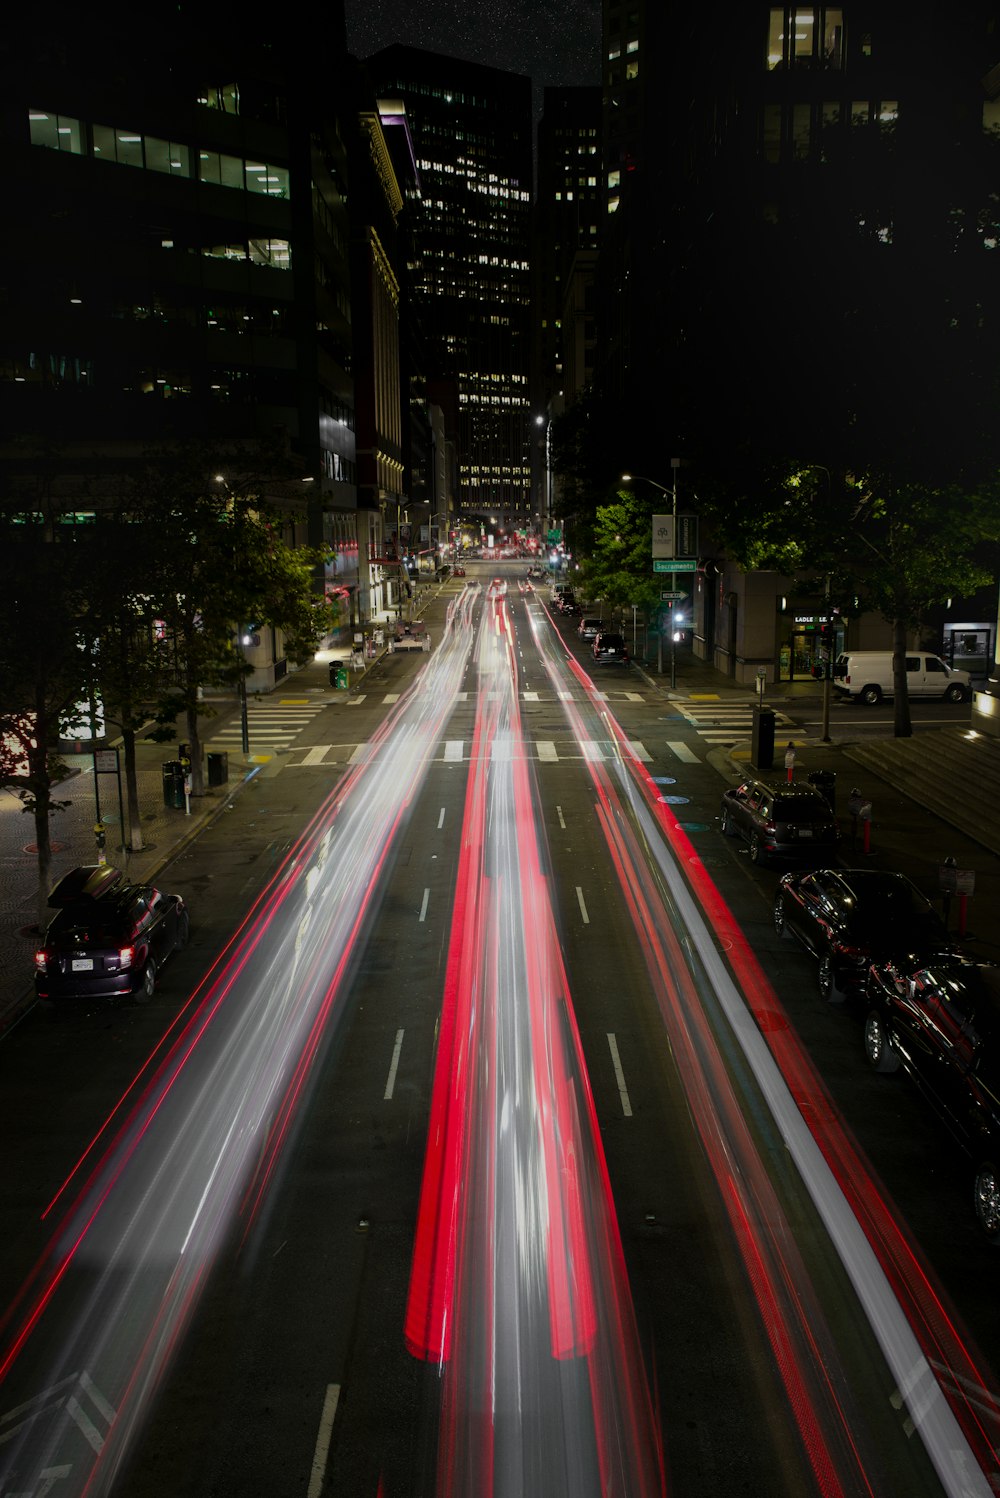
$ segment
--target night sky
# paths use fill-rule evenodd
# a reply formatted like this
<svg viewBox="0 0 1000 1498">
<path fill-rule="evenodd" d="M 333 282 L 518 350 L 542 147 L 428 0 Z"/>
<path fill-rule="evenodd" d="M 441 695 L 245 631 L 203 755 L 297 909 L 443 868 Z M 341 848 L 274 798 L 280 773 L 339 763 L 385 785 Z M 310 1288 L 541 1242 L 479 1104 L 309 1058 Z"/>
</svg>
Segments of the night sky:
<svg viewBox="0 0 1000 1498">
<path fill-rule="evenodd" d="M 541 106 L 541 87 L 595 84 L 600 82 L 601 0 L 346 0 L 347 38 L 350 51 L 361 59 L 393 43 L 415 46 L 530 76 L 535 84 L 536 112 Z"/>
</svg>

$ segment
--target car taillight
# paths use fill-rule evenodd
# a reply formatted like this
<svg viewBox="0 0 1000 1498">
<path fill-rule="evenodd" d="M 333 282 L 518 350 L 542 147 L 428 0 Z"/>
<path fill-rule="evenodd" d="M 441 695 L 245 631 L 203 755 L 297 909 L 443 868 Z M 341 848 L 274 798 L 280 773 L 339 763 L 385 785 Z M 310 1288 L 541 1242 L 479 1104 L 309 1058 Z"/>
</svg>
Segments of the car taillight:
<svg viewBox="0 0 1000 1498">
<path fill-rule="evenodd" d="M 118 955 L 119 968 L 126 968 L 130 967 L 133 961 L 135 953 L 134 947 L 130 946 L 125 946 L 120 949 Z"/>
<path fill-rule="evenodd" d="M 772 820 L 764 824 L 764 830 L 767 834 L 772 836 L 776 834 L 777 830 L 777 825 Z"/>
<path fill-rule="evenodd" d="M 42 973 L 47 972 L 47 965 L 53 954 L 50 949 L 40 949 L 35 952 L 34 957 L 35 965 L 37 970 Z"/>
</svg>

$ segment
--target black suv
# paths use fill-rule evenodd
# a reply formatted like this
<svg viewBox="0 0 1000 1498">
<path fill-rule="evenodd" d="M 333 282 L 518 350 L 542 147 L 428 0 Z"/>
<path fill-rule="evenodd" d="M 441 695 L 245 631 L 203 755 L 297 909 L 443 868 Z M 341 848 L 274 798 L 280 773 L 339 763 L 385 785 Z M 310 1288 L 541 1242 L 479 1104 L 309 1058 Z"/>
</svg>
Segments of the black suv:
<svg viewBox="0 0 1000 1498">
<path fill-rule="evenodd" d="M 749 842 L 751 859 L 756 863 L 764 863 L 772 854 L 794 859 L 822 860 L 837 850 L 839 829 L 827 799 L 812 786 L 792 783 L 773 783 L 751 775 L 723 793 L 721 812 L 723 833 L 728 836 L 741 836 Z"/>
<path fill-rule="evenodd" d="M 874 960 L 924 960 L 954 950 L 945 925 L 929 900 L 902 874 L 871 869 L 847 870 L 822 869 L 784 874 L 775 896 L 772 916 L 778 936 L 797 938 L 819 961 L 819 987 L 822 998 L 832 1002 L 863 992 L 869 965 Z"/>
<path fill-rule="evenodd" d="M 46 931 L 41 948 L 35 953 L 35 982 L 37 998 L 48 1001 L 106 999 L 132 995 L 140 1002 L 153 996 L 158 970 L 188 940 L 189 918 L 183 899 L 148 886 L 130 883 L 122 873 L 107 864 L 75 868 L 55 885 L 47 902 L 57 910 Z"/>
<path fill-rule="evenodd" d="M 894 1072 L 902 1066 L 966 1152 L 971 1156 L 974 1169 L 973 1203 L 980 1226 L 993 1244 L 1000 1244 L 1000 966 L 970 962 L 954 956 L 925 964 L 873 963 L 868 974 L 868 1010 L 863 1039 L 868 1062 L 879 1072 Z"/>
<path fill-rule="evenodd" d="M 592 651 L 594 662 L 605 663 L 615 663 L 629 666 L 629 654 L 624 637 L 620 633 L 602 632 L 595 636 Z"/>
</svg>

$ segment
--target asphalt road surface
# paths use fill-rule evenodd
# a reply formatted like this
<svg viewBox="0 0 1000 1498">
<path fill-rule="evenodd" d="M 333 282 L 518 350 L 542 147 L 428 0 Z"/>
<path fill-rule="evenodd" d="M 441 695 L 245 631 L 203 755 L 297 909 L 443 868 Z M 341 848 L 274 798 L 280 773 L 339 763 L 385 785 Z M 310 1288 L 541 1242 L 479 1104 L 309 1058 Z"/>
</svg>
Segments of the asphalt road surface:
<svg viewBox="0 0 1000 1498">
<path fill-rule="evenodd" d="M 163 882 L 192 907 L 192 944 L 173 959 L 149 1005 L 51 1019 L 35 1012 L 0 1046 L 0 1287 L 6 1305 L 0 1397 L 0 1494 L 428 1496 L 757 1493 L 990 1493 L 997 1433 L 995 1363 L 1000 1346 L 995 1252 L 977 1238 L 962 1168 L 908 1090 L 864 1070 L 858 1014 L 819 1002 L 814 963 L 776 938 L 769 915 L 778 871 L 757 869 L 718 829 L 720 778 L 711 731 L 625 670 L 595 667 L 517 580 L 523 566 L 485 568 L 456 591 L 453 628 L 430 656 L 388 656 L 353 704 L 331 704 L 174 864 Z"/>
</svg>

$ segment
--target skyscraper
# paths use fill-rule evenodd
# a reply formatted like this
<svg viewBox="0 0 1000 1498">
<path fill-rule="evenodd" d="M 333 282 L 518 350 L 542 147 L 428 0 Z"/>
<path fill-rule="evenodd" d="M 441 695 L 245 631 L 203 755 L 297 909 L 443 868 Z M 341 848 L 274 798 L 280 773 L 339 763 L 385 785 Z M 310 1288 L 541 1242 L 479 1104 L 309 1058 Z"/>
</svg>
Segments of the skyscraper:
<svg viewBox="0 0 1000 1498">
<path fill-rule="evenodd" d="M 531 514 L 529 451 L 529 254 L 532 168 L 530 79 L 414 48 L 393 45 L 368 60 L 371 81 L 386 108 L 395 97 L 403 102 L 414 142 L 419 186 L 412 189 L 408 204 L 413 252 L 409 270 L 414 308 L 425 330 L 430 374 L 457 383 L 459 407 L 459 508 L 464 515 L 494 517 L 500 526 L 526 523 Z"/>
</svg>

